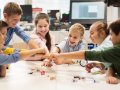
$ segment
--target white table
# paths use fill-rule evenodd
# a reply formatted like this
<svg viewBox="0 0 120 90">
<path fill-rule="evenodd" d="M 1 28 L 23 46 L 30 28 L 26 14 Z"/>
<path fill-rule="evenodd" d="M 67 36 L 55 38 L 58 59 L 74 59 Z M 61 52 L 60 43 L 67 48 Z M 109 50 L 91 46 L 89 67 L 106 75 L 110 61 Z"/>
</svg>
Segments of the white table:
<svg viewBox="0 0 120 90">
<path fill-rule="evenodd" d="M 33 62 L 27 61 L 29 62 L 23 61 L 21 61 L 14 64 L 11 64 L 10 68 L 11 69 L 7 70 L 7 76 L 4 78 L 0 78 L 0 90 L 120 90 L 120 84 L 113 85 L 109 84 L 107 84 L 104 80 L 104 75 L 94 75 L 86 74 L 85 70 L 78 65 L 58 65 L 53 66 L 54 71 L 55 69 L 56 78 L 55 80 L 51 80 L 46 76 L 50 73 L 47 73 L 44 75 L 42 75 L 38 72 L 36 72 L 32 74 L 27 74 L 30 72 L 30 68 L 37 67 L 41 66 L 41 62 Z M 97 80 L 98 79 L 98 82 L 96 83 L 92 82 L 92 80 L 88 81 L 80 80 L 76 82 L 72 82 L 74 74 L 75 75 L 81 75 L 86 76 L 91 75 L 88 77 L 91 77 Z M 46 70 L 48 72 L 47 69 L 43 69 Z M 99 77 L 99 79 L 97 78 Z"/>
</svg>

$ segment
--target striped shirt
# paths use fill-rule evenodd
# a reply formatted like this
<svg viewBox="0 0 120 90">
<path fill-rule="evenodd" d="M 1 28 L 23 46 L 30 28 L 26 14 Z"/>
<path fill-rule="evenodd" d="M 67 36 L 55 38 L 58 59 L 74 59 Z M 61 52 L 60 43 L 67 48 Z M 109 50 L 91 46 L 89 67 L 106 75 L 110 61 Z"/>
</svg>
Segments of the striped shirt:
<svg viewBox="0 0 120 90">
<path fill-rule="evenodd" d="M 68 38 L 65 38 L 61 43 L 56 46 L 60 49 L 61 54 L 62 53 L 68 52 L 72 52 L 81 50 L 85 50 L 86 48 L 86 43 L 87 42 L 83 41 L 78 42 L 78 44 L 74 46 L 70 46 L 69 43 Z"/>
<path fill-rule="evenodd" d="M 14 27 L 16 28 L 8 28 L 7 36 L 5 42 L 5 44 L 3 45 L 7 46 L 8 46 L 8 45 L 10 41 L 13 37 L 14 31 L 15 33 L 15 34 L 21 38 L 22 40 L 23 38 L 23 42 L 24 40 L 27 44 L 30 39 L 31 38 L 27 35 L 26 34 L 23 29 L 19 26 Z"/>
<path fill-rule="evenodd" d="M 0 65 L 11 64 L 9 63 L 14 63 L 20 60 L 20 56 L 19 51 L 15 51 L 13 54 L 7 55 L 1 52 L 0 53 Z"/>
</svg>

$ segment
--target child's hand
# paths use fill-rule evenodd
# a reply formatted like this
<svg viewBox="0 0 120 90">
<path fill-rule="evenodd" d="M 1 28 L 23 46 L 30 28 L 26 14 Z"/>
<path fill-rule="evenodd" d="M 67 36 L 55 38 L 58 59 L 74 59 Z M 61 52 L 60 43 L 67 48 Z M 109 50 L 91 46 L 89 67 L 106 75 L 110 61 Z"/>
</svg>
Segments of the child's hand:
<svg viewBox="0 0 120 90">
<path fill-rule="evenodd" d="M 50 67 L 52 66 L 52 64 L 50 60 L 44 60 L 43 62 L 43 66 Z"/>
<path fill-rule="evenodd" d="M 88 63 L 85 67 L 85 69 L 89 72 L 91 72 L 91 69 L 95 67 L 99 68 L 100 70 L 104 70 L 105 66 L 101 63 L 96 63 L 92 62 L 94 63 Z"/>
<path fill-rule="evenodd" d="M 42 47 L 38 49 L 40 50 L 36 53 L 38 54 L 42 55 L 41 56 L 46 54 L 47 52 L 45 48 L 46 47 Z"/>
<path fill-rule="evenodd" d="M 40 54 L 46 54 L 46 50 L 45 47 L 41 47 L 39 51 Z"/>
<path fill-rule="evenodd" d="M 119 82 L 117 78 L 112 76 L 108 76 L 110 77 L 106 77 L 106 82 L 110 84 L 118 84 L 118 82 Z"/>
<path fill-rule="evenodd" d="M 40 51 L 38 54 L 42 57 L 40 58 L 46 59 L 44 58 L 49 58 L 50 54 L 49 56 L 49 52 L 47 48 L 46 47 L 42 47 L 41 46 Z"/>
<path fill-rule="evenodd" d="M 61 58 L 59 53 L 52 53 L 51 55 L 50 53 L 50 58 L 48 58 L 56 64 L 63 64 L 63 60 L 64 62 L 63 58 Z"/>
</svg>

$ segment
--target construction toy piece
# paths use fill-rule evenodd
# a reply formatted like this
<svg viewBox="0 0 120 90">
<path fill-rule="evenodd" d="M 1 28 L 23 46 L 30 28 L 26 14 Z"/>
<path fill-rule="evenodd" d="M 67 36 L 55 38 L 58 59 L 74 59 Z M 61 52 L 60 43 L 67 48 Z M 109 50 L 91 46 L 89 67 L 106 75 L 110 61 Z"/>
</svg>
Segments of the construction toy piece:
<svg viewBox="0 0 120 90">
<path fill-rule="evenodd" d="M 45 71 L 40 71 L 41 75 L 45 75 Z"/>
<path fill-rule="evenodd" d="M 74 80 L 76 78 L 80 80 L 81 79 L 80 76 L 74 76 Z"/>
</svg>

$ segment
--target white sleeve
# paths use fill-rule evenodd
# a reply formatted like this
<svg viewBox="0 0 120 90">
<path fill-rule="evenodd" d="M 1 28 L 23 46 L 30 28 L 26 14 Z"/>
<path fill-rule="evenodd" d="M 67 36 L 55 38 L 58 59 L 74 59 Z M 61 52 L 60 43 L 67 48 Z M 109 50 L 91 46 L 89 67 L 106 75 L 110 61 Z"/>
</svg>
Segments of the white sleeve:
<svg viewBox="0 0 120 90">
<path fill-rule="evenodd" d="M 64 51 L 64 48 L 66 44 L 67 40 L 68 39 L 64 39 L 64 40 L 60 42 L 57 46 L 60 50 L 60 52 Z"/>
<path fill-rule="evenodd" d="M 92 51 L 100 51 L 104 50 L 109 47 L 112 47 L 113 45 L 111 41 L 107 41 L 106 43 L 102 44 L 101 45 L 97 47 L 92 49 Z"/>
</svg>

